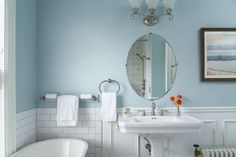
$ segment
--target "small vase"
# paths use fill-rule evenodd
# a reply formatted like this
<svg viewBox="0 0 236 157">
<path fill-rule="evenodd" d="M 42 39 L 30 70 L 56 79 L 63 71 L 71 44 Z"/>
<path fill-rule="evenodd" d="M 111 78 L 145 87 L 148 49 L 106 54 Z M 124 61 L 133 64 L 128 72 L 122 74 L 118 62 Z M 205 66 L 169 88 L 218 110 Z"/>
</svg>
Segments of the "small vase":
<svg viewBox="0 0 236 157">
<path fill-rule="evenodd" d="M 179 105 L 175 106 L 177 107 L 177 112 L 176 114 L 179 118 L 181 115 L 180 106 Z"/>
</svg>

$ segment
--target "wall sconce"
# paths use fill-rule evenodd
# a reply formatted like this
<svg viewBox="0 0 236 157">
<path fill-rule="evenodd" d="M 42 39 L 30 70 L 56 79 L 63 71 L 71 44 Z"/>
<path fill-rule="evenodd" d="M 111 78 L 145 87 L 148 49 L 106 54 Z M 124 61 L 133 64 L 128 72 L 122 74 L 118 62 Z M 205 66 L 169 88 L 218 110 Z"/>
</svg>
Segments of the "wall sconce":
<svg viewBox="0 0 236 157">
<path fill-rule="evenodd" d="M 176 0 L 145 0 L 146 4 L 148 8 L 148 14 L 141 13 L 140 9 L 143 2 L 143 0 L 129 0 L 130 6 L 131 4 L 132 12 L 130 16 L 130 17 L 133 21 L 137 15 L 145 16 L 143 21 L 145 25 L 149 26 L 153 26 L 157 24 L 159 20 L 162 16 L 168 16 L 169 21 L 170 20 L 173 20 L 173 16 L 172 11 L 176 2 Z M 160 10 L 161 7 L 158 7 L 159 3 L 161 3 L 160 1 L 162 1 L 162 5 L 165 8 L 165 12 L 160 14 L 157 13 L 157 6 Z"/>
</svg>

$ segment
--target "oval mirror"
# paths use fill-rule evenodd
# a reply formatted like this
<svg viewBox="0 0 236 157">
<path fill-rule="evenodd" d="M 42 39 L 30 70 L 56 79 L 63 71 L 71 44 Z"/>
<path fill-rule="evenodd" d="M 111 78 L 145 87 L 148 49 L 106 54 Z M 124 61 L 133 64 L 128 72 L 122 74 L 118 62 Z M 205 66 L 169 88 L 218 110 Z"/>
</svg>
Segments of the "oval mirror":
<svg viewBox="0 0 236 157">
<path fill-rule="evenodd" d="M 175 56 L 173 51 L 169 43 L 165 39 L 160 36 L 151 33 L 141 37 L 134 42 L 129 51 L 127 62 L 127 73 L 129 81 L 132 87 L 139 96 L 143 97 L 148 100 L 155 100 L 160 98 L 164 96 L 171 88 L 174 82 L 176 74 L 177 66 Z"/>
</svg>

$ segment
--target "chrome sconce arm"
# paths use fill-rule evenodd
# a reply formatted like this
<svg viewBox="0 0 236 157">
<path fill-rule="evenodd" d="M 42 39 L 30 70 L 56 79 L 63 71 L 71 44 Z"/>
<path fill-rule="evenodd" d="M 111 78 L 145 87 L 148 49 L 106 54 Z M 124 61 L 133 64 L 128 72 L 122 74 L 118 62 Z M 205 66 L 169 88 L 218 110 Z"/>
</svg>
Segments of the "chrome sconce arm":
<svg viewBox="0 0 236 157">
<path fill-rule="evenodd" d="M 137 15 L 144 16 L 144 20 L 143 21 L 145 25 L 149 26 L 153 26 L 157 24 L 159 20 L 162 16 L 168 16 L 168 18 L 171 22 L 174 18 L 174 17 L 172 13 L 173 12 L 172 9 L 169 8 L 165 9 L 165 13 L 159 15 L 156 13 L 157 9 L 153 8 L 149 9 L 149 14 L 147 15 L 140 13 L 140 9 L 136 8 L 133 8 L 130 17 L 132 20 L 136 20 L 135 19 Z"/>
<path fill-rule="evenodd" d="M 173 20 L 173 16 L 174 17 L 172 12 L 176 2 L 176 0 L 145 0 L 147 9 L 147 13 L 143 11 L 142 13 L 141 10 L 143 3 L 144 0 L 129 0 L 132 10 L 130 17 L 133 21 L 137 15 L 145 16 L 144 17 L 144 21 L 143 19 L 144 24 L 148 26 L 152 26 L 157 24 L 161 16 L 168 16 L 169 21 L 170 20 Z M 163 13 L 157 11 L 162 11 L 163 7 L 164 9 Z M 160 8 L 159 6 L 160 4 Z"/>
<path fill-rule="evenodd" d="M 135 20 L 135 18 L 137 15 L 142 16 L 146 17 L 145 16 L 147 15 L 140 13 L 140 9 L 136 8 L 134 8 L 133 7 L 132 12 L 130 16 L 131 19 L 134 20 Z"/>
<path fill-rule="evenodd" d="M 167 8 L 166 10 L 166 14 L 164 15 L 167 15 L 169 20 L 173 20 L 174 18 L 173 13 L 172 15 L 173 10 L 171 8 Z"/>
</svg>

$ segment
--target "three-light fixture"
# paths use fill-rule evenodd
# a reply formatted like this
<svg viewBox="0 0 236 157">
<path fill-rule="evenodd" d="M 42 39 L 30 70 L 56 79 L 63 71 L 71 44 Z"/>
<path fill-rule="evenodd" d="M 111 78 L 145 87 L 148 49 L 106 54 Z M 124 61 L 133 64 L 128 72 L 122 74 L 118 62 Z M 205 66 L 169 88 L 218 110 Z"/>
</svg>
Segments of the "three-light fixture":
<svg viewBox="0 0 236 157">
<path fill-rule="evenodd" d="M 149 26 L 153 26 L 157 24 L 159 20 L 162 16 L 168 16 L 169 21 L 170 20 L 173 20 L 173 16 L 172 12 L 176 2 L 176 0 L 145 0 L 148 10 L 149 13 L 145 14 L 146 13 L 141 13 L 141 11 L 143 0 L 129 0 L 132 10 L 132 12 L 130 16 L 133 21 L 137 15 L 145 16 L 143 21 L 145 25 Z M 161 13 L 157 12 L 158 10 L 159 8 Z M 163 10 L 164 7 L 164 12 Z"/>
</svg>

